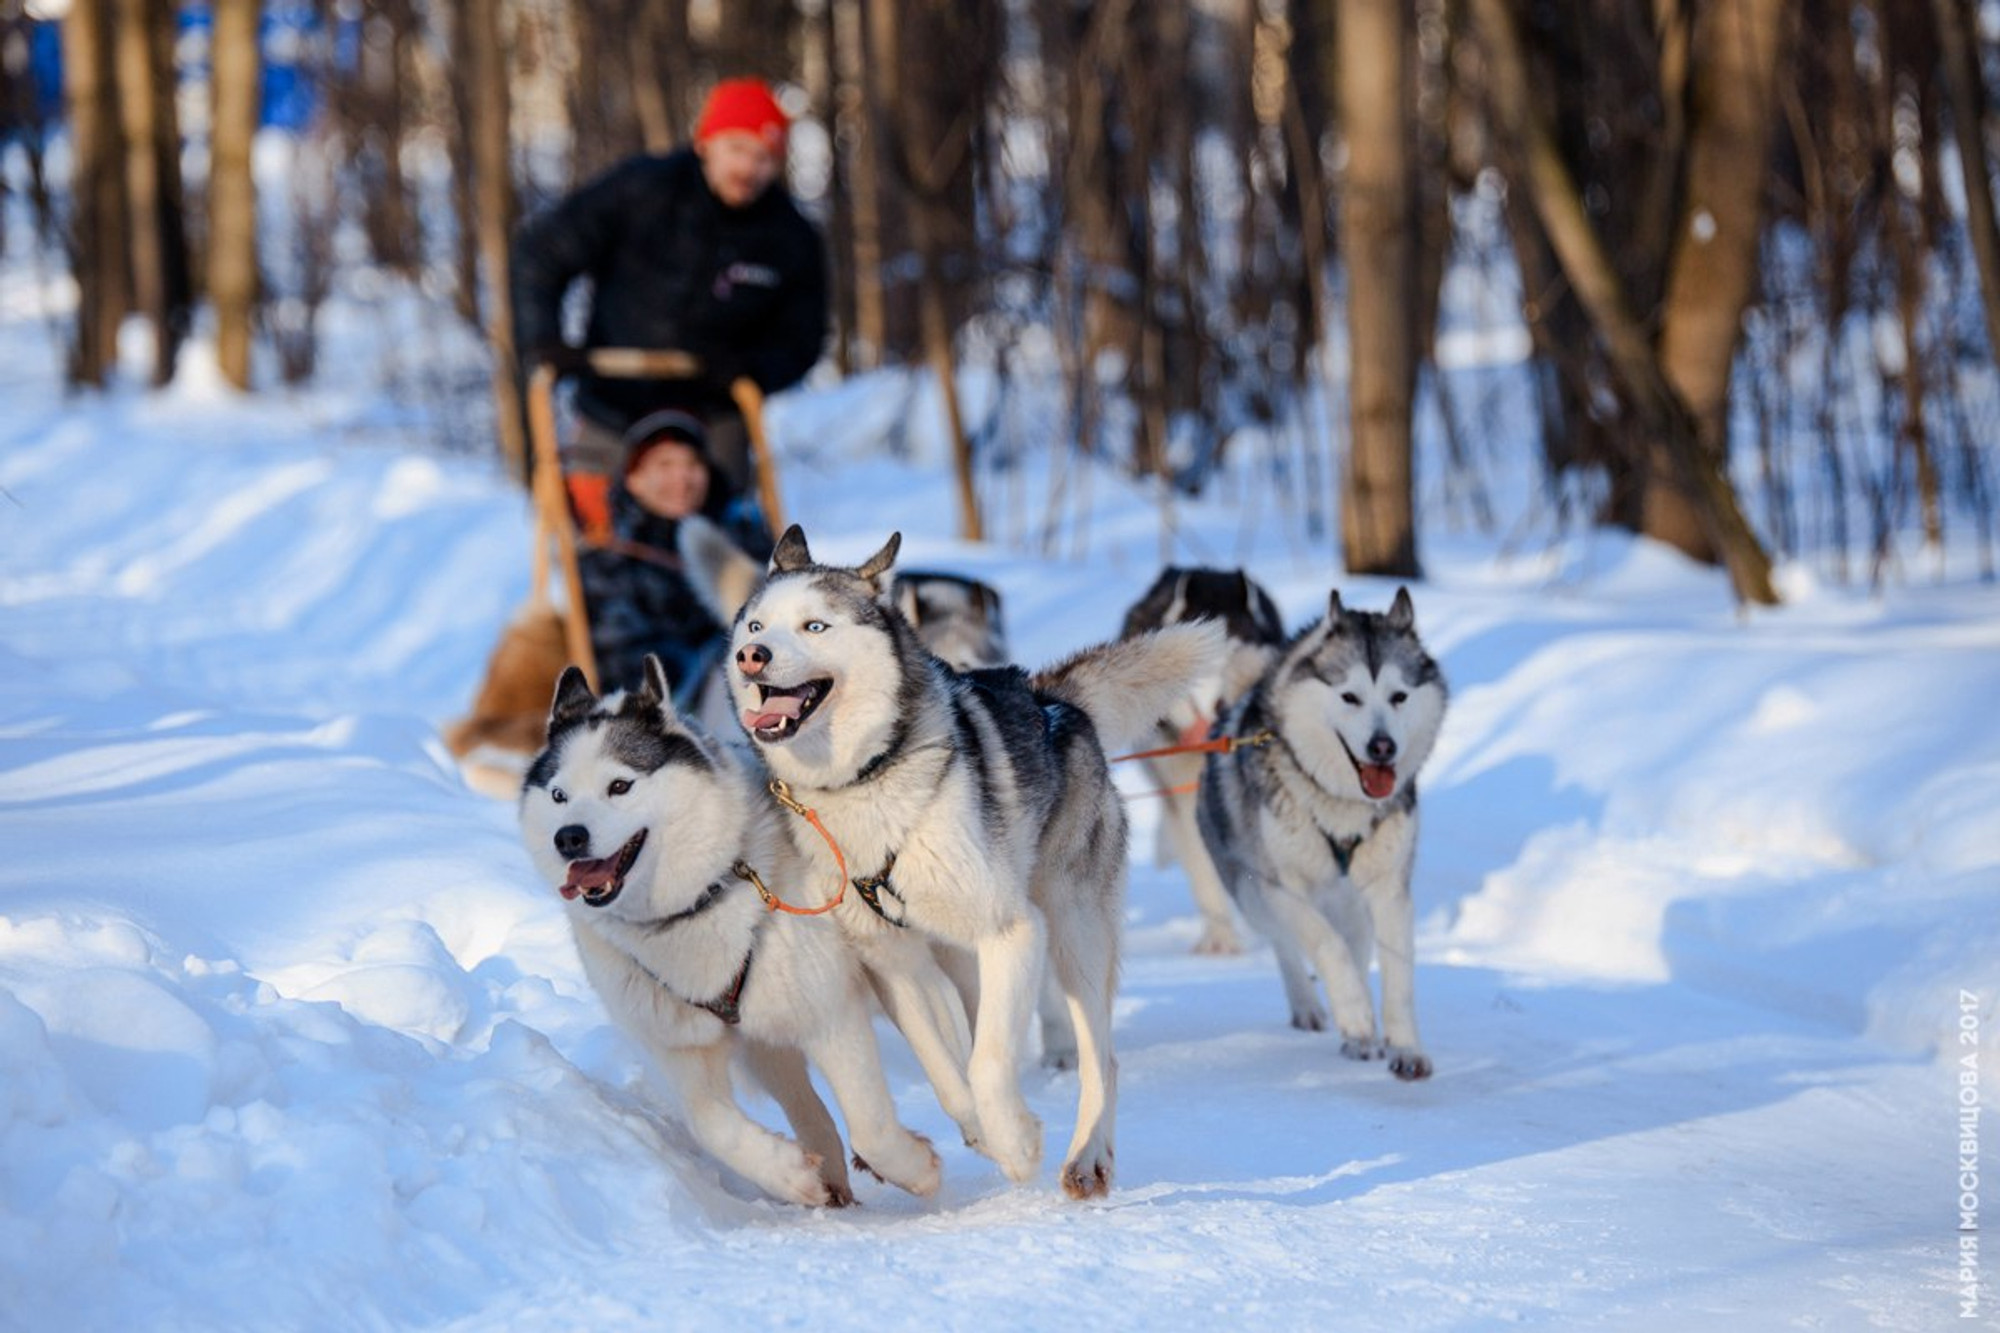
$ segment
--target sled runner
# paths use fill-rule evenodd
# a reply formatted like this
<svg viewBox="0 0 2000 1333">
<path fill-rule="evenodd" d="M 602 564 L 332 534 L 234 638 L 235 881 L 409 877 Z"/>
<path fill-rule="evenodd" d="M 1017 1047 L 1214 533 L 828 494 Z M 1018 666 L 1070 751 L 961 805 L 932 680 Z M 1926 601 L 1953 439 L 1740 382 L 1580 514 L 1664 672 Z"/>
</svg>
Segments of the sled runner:
<svg viewBox="0 0 2000 1333">
<path fill-rule="evenodd" d="M 543 747 L 554 686 L 565 664 L 577 664 L 594 690 L 600 687 L 578 557 L 584 542 L 609 540 L 590 516 L 602 513 L 603 491 L 584 478 L 565 475 L 557 443 L 553 390 L 564 369 L 585 367 L 603 377 L 668 379 L 698 376 L 701 360 L 689 353 L 671 350 L 600 348 L 579 352 L 574 368 L 544 361 L 535 366 L 527 388 L 527 416 L 532 458 L 530 485 L 534 516 L 530 594 L 497 643 L 469 713 L 444 729 L 444 741 L 475 788 L 511 800 L 530 759 Z M 775 531 L 783 524 L 775 464 L 764 428 L 762 391 L 747 376 L 731 383 L 730 394 L 743 419 L 757 475 L 760 505 Z M 584 517 L 587 531 L 579 534 L 577 517 Z"/>
</svg>

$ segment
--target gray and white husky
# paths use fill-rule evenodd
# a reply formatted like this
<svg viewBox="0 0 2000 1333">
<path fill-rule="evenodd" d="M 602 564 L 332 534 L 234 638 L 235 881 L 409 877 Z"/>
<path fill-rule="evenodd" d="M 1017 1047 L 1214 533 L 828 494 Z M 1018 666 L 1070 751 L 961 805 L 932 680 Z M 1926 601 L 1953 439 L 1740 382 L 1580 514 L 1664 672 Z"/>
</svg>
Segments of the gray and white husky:
<svg viewBox="0 0 2000 1333">
<path fill-rule="evenodd" d="M 916 1195 L 931 1195 L 940 1183 L 940 1163 L 930 1145 L 898 1123 L 877 1048 L 865 981 L 844 936 L 829 922 L 772 913 L 761 898 L 763 882 L 792 893 L 804 872 L 765 793 L 755 756 L 715 742 L 676 716 L 660 661 L 648 657 L 641 689 L 596 698 L 577 667 L 566 668 L 554 694 L 546 748 L 531 765 L 519 804 L 523 837 L 537 870 L 561 892 L 586 974 L 614 1020 L 641 1044 L 678 1091 L 692 1135 L 713 1156 L 777 1198 L 812 1205 L 852 1202 L 840 1134 L 809 1080 L 807 1060 L 819 1067 L 840 1106 L 859 1164 Z M 796 1143 L 755 1124 L 736 1102 L 731 1082 L 732 1055 L 775 1098 L 799 1139 Z"/>
<path fill-rule="evenodd" d="M 898 535 L 856 569 L 816 564 L 800 528 L 792 527 L 777 544 L 767 580 L 744 605 L 732 630 L 729 681 L 745 727 L 772 772 L 840 847 L 853 888 L 836 913 L 867 962 L 892 1017 L 916 1047 L 927 1016 L 957 1007 L 923 937 L 968 947 L 976 958 L 979 990 L 967 1074 L 979 1145 L 1016 1182 L 1039 1171 L 1042 1127 L 1022 1098 L 1018 1077 L 1044 957 L 1068 1003 L 1079 1050 L 1080 1108 L 1061 1176 L 1064 1190 L 1079 1199 L 1107 1192 L 1113 1175 L 1115 1080 L 1111 1025 L 1123 908 L 1127 825 L 1104 752 L 1144 734 L 1194 680 L 1219 670 L 1223 633 L 1213 624 L 1182 626 L 1084 652 L 1034 677 L 1016 668 L 960 673 L 926 650 L 910 624 L 880 597 L 901 540 Z M 793 841 L 823 875 L 837 869 L 828 842 L 794 818 Z"/>
<path fill-rule="evenodd" d="M 1414 1007 L 1412 872 L 1418 825 L 1416 777 L 1437 739 L 1447 703 L 1446 681 L 1417 636 L 1410 594 L 1400 588 L 1388 613 L 1348 611 L 1335 591 L 1326 617 L 1297 636 L 1217 725 L 1217 734 L 1237 738 L 1240 747 L 1212 759 L 1201 778 L 1199 826 L 1218 870 L 1249 922 L 1272 941 L 1295 1027 L 1323 1031 L 1328 1017 L 1313 988 L 1312 969 L 1324 984 L 1344 1054 L 1360 1060 L 1388 1056 L 1392 1073 L 1405 1080 L 1428 1078 L 1433 1066 L 1421 1048 Z M 1382 997 L 1380 1035 L 1367 981 L 1370 953 L 1379 953 Z"/>
</svg>

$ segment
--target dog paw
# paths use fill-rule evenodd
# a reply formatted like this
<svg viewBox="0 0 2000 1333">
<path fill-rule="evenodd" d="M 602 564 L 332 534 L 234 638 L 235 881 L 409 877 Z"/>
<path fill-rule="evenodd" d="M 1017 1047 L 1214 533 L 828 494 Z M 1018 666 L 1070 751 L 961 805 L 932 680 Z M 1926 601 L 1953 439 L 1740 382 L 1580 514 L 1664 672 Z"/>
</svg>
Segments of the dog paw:
<svg viewBox="0 0 2000 1333">
<path fill-rule="evenodd" d="M 1368 1061 L 1382 1058 L 1385 1053 L 1384 1045 L 1372 1037 L 1348 1037 L 1343 1039 L 1340 1050 L 1342 1055 L 1349 1059 L 1360 1061 Z"/>
<path fill-rule="evenodd" d="M 941 1185 L 942 1162 L 928 1139 L 921 1135 L 909 1134 L 905 1145 L 881 1144 L 874 1151 L 876 1160 L 886 1164 L 879 1170 L 857 1152 L 852 1159 L 854 1167 L 885 1183 L 893 1185 L 919 1197 L 931 1197 Z"/>
<path fill-rule="evenodd" d="M 1071 1199 L 1082 1200 L 1106 1196 L 1110 1191 L 1113 1173 L 1111 1155 L 1107 1149 L 1103 1156 L 1092 1161 L 1074 1160 L 1065 1165 L 1061 1178 L 1062 1189 Z"/>
<path fill-rule="evenodd" d="M 1401 1049 L 1390 1052 L 1390 1073 L 1400 1080 L 1413 1082 L 1429 1078 L 1433 1072 L 1433 1065 L 1429 1058 L 1420 1051 Z"/>
<path fill-rule="evenodd" d="M 852 1200 L 851 1192 L 824 1179 L 819 1172 L 824 1160 L 817 1154 L 798 1152 L 793 1159 L 780 1164 L 776 1180 L 766 1183 L 772 1194 L 807 1207 L 843 1206 Z"/>
<path fill-rule="evenodd" d="M 1232 956 L 1244 952 L 1244 947 L 1238 934 L 1230 926 L 1208 923 L 1191 949 L 1196 956 Z"/>
<path fill-rule="evenodd" d="M 1022 1106 L 1017 1112 L 1002 1112 L 991 1118 L 1001 1123 L 992 1125 L 987 1144 L 988 1154 L 1013 1182 L 1023 1183 L 1034 1178 L 1040 1169 L 1042 1153 L 1042 1124 L 1039 1118 Z M 982 1116 L 982 1124 L 988 1124 L 988 1118 Z"/>
<path fill-rule="evenodd" d="M 1314 1008 L 1294 1008 L 1291 1017 L 1291 1025 L 1296 1029 L 1309 1032 L 1320 1032 L 1326 1030 L 1328 1023 L 1328 1016 L 1324 1009 Z"/>
<path fill-rule="evenodd" d="M 1044 1050 L 1040 1060 L 1042 1067 L 1052 1071 L 1074 1071 L 1078 1066 L 1078 1052 L 1073 1046 L 1065 1049 Z"/>
</svg>

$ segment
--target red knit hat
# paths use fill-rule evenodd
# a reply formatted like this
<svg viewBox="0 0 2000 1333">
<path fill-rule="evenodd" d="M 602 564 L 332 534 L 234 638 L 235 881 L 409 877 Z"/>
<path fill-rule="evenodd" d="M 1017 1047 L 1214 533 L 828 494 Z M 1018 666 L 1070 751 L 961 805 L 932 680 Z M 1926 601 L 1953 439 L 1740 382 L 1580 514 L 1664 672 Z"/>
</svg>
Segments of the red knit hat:
<svg viewBox="0 0 2000 1333">
<path fill-rule="evenodd" d="M 745 131 L 757 136 L 774 152 L 783 150 L 789 122 L 769 86 L 757 78 L 740 78 L 722 81 L 712 90 L 696 124 L 694 138 L 698 144 L 715 135 L 730 131 Z"/>
</svg>

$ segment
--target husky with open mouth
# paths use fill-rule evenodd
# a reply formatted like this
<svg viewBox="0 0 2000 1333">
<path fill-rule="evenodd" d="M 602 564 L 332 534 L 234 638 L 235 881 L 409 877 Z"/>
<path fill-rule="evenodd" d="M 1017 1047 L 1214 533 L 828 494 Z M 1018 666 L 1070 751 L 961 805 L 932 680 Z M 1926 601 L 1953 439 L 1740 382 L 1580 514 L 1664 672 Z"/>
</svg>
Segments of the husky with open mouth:
<svg viewBox="0 0 2000 1333">
<path fill-rule="evenodd" d="M 1401 588 L 1387 613 L 1348 611 L 1333 592 L 1328 615 L 1287 644 L 1261 678 L 1217 723 L 1216 733 L 1237 740 L 1237 749 L 1212 757 L 1201 778 L 1197 818 L 1210 855 L 1245 918 L 1272 942 L 1295 1026 L 1317 1032 L 1329 1019 L 1313 986 L 1313 968 L 1325 986 L 1344 1054 L 1360 1060 L 1388 1056 L 1390 1071 L 1406 1081 L 1426 1078 L 1433 1068 L 1420 1043 L 1414 1008 L 1412 873 L 1418 826 L 1416 777 L 1438 738 L 1448 699 L 1444 676 L 1417 636 L 1413 603 Z M 1380 955 L 1382 1001 L 1380 1034 L 1367 982 L 1371 954 Z"/>
<path fill-rule="evenodd" d="M 911 624 L 881 597 L 900 538 L 854 569 L 819 565 L 796 526 L 778 542 L 766 583 L 744 604 L 732 630 L 729 681 L 745 729 L 796 805 L 822 822 L 832 845 L 794 817 L 793 842 L 822 874 L 837 871 L 832 846 L 840 847 L 851 889 L 835 913 L 885 988 L 884 1003 L 915 1047 L 925 1014 L 949 1009 L 926 978 L 897 1001 L 898 958 L 913 958 L 904 941 L 933 937 L 970 949 L 977 960 L 978 994 L 967 1073 L 979 1147 L 1018 1182 L 1039 1171 L 1042 1128 L 1020 1094 L 1019 1072 L 1044 957 L 1066 1000 L 1077 1036 L 1080 1095 L 1077 1122 L 1062 1169 L 1062 1185 L 1075 1198 L 1103 1194 L 1113 1179 L 1115 1072 L 1110 1033 L 1126 870 L 1126 820 L 1105 755 L 1143 735 L 1197 679 L 1217 674 L 1225 646 L 1219 625 L 1188 625 L 1089 650 L 1033 677 L 1017 668 L 960 672 L 925 650 Z"/>
<path fill-rule="evenodd" d="M 852 950 L 833 923 L 768 911 L 764 893 L 799 894 L 805 869 L 779 825 L 753 755 L 713 741 L 677 716 L 660 662 L 648 657 L 642 688 L 597 699 L 575 666 L 564 671 L 554 696 L 546 746 L 529 771 L 519 804 L 523 838 L 537 869 L 564 899 L 586 974 L 614 1020 L 643 1046 L 679 1093 L 690 1130 L 705 1150 L 770 1195 L 810 1206 L 853 1201 L 839 1132 L 809 1078 L 807 1060 L 819 1068 L 841 1108 L 858 1164 L 914 1194 L 929 1196 L 940 1183 L 940 1162 L 929 1144 L 899 1124 L 880 1061 L 864 980 Z M 799 1139 L 795 1143 L 752 1122 L 734 1098 L 730 1070 L 732 1056 L 775 1098 Z"/>
</svg>

